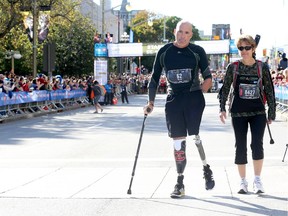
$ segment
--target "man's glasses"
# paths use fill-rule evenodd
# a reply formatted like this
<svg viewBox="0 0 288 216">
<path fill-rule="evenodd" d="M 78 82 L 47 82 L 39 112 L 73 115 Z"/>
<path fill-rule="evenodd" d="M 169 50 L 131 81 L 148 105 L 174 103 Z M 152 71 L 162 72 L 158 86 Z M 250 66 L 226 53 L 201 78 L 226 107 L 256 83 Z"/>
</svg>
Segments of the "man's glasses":
<svg viewBox="0 0 288 216">
<path fill-rule="evenodd" d="M 243 51 L 245 49 L 247 51 L 252 49 L 252 46 L 244 46 L 246 47 L 241 46 L 237 48 L 241 51 Z"/>
</svg>

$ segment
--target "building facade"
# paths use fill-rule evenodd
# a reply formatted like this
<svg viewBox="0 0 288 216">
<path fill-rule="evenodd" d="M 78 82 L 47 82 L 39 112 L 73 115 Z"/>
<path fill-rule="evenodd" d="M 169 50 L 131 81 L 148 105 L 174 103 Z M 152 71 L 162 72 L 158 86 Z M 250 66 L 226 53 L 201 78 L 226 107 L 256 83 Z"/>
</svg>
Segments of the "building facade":
<svg viewBox="0 0 288 216">
<path fill-rule="evenodd" d="M 136 11 L 130 11 L 128 7 L 130 3 L 126 0 L 122 0 L 122 4 L 112 7 L 111 4 L 111 0 L 82 0 L 80 8 L 81 13 L 85 16 L 89 18 L 95 27 L 98 33 L 105 36 L 108 33 L 113 36 L 112 43 L 116 43 L 120 42 L 121 37 L 124 33 L 129 25 L 130 20 L 136 15 Z"/>
</svg>

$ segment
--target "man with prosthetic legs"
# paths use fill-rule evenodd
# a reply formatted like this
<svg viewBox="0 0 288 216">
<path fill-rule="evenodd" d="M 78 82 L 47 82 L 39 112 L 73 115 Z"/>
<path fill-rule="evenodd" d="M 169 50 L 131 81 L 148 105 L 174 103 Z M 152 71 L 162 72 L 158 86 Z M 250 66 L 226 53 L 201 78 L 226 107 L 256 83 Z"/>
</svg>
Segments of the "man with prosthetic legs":
<svg viewBox="0 0 288 216">
<path fill-rule="evenodd" d="M 205 153 L 203 147 L 199 134 L 199 130 L 203 112 L 205 107 L 205 100 L 203 92 L 207 92 L 212 85 L 212 77 L 208 65 L 208 61 L 205 51 L 202 47 L 190 43 L 192 36 L 192 24 L 187 21 L 179 21 L 174 32 L 175 37 L 175 41 L 167 44 L 158 51 L 154 62 L 152 74 L 148 86 L 148 103 L 144 108 L 144 114 L 148 115 L 153 111 L 154 103 L 160 77 L 164 70 L 167 80 L 168 86 L 165 107 L 165 114 L 168 134 L 173 140 L 173 146 L 175 162 L 178 175 L 177 182 L 171 195 L 171 198 L 179 198 L 185 195 L 184 181 L 184 171 L 187 163 L 186 154 L 186 137 L 195 135 L 195 143 L 199 152 L 203 164 L 203 168 L 205 183 L 205 189 L 209 190 L 213 188 L 215 184 L 212 171 L 206 161 Z M 199 74 L 200 72 L 204 80 L 200 85 Z"/>
</svg>

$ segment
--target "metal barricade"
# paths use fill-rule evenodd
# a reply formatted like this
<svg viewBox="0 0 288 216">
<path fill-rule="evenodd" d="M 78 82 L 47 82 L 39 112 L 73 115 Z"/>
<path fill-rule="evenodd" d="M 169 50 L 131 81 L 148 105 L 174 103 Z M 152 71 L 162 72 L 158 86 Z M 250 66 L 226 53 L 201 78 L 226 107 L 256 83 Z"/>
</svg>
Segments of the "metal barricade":
<svg viewBox="0 0 288 216">
<path fill-rule="evenodd" d="M 6 93 L 1 93 L 0 108 L 0 122 L 4 122 L 5 120 L 18 118 L 23 117 L 28 117 L 36 115 L 39 115 L 51 112 L 60 112 L 66 110 L 83 107 L 90 106 L 89 100 L 86 95 L 86 91 L 76 91 L 74 92 L 68 92 L 69 96 L 65 95 L 65 91 L 60 92 L 59 94 L 55 96 L 55 91 L 49 91 L 43 92 L 44 94 L 40 92 L 35 93 L 15 92 L 13 98 L 8 98 Z M 54 93 L 54 100 L 49 100 L 52 96 L 48 96 Z M 37 97 L 39 97 L 39 101 L 38 102 Z"/>
</svg>

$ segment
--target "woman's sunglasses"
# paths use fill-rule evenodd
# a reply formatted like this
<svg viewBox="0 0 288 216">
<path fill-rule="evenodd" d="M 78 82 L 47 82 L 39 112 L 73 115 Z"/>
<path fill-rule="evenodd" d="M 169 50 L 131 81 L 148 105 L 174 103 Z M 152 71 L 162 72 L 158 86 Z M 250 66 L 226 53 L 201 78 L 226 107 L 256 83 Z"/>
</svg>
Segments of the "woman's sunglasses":
<svg viewBox="0 0 288 216">
<path fill-rule="evenodd" d="M 247 51 L 252 49 L 252 46 L 244 46 L 246 47 L 241 46 L 237 48 L 241 51 L 243 51 L 245 49 Z"/>
</svg>

